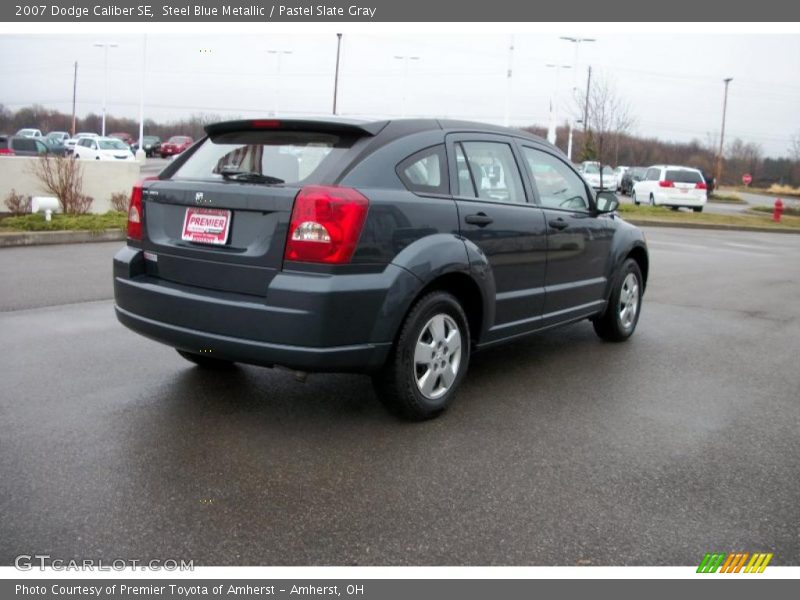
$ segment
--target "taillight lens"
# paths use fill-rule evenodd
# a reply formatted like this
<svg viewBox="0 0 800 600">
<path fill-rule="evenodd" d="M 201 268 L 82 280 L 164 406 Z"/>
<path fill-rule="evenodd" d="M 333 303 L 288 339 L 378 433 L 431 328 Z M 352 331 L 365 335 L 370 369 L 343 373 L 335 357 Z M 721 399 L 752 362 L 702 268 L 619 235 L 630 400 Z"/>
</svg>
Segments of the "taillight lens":
<svg viewBox="0 0 800 600">
<path fill-rule="evenodd" d="M 670 180 L 664 180 L 659 182 L 660 187 L 669 188 L 673 188 L 674 186 L 674 182 Z"/>
<path fill-rule="evenodd" d="M 697 189 L 707 190 L 707 184 L 703 182 L 698 182 L 695 187 Z"/>
<path fill-rule="evenodd" d="M 13 149 L 9 148 L 0 148 L 0 155 L 15 156 L 15 153 Z"/>
<path fill-rule="evenodd" d="M 369 204 L 368 199 L 354 189 L 342 187 L 314 186 L 306 186 L 299 191 L 294 203 L 285 251 L 285 260 L 303 262 L 334 264 L 344 264 L 349 262 L 355 249 L 365 221 Z"/>
<path fill-rule="evenodd" d="M 142 200 L 143 184 L 145 181 L 159 179 L 156 177 L 149 177 L 143 179 L 136 183 L 132 189 L 128 212 L 127 231 L 127 239 L 140 241 L 142 238 L 143 227 L 142 223 L 143 219 Z"/>
</svg>

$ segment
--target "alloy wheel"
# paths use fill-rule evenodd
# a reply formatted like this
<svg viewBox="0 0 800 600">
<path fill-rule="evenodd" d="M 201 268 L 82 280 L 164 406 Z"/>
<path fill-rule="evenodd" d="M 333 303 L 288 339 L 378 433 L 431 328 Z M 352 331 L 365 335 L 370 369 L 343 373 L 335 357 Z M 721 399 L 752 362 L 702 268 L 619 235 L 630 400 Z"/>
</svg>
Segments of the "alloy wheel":
<svg viewBox="0 0 800 600">
<path fill-rule="evenodd" d="M 414 354 L 414 374 L 416 384 L 421 394 L 431 400 L 439 398 L 447 393 L 458 375 L 462 353 L 462 336 L 459 328 L 454 319 L 446 314 L 440 313 L 433 316 L 422 329 L 417 341 Z"/>
</svg>

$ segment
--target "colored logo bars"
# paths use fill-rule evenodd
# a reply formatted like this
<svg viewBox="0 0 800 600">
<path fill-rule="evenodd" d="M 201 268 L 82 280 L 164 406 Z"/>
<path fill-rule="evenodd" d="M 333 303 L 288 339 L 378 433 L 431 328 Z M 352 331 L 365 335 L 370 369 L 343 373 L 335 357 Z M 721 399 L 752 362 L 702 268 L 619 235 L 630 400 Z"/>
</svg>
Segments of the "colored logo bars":
<svg viewBox="0 0 800 600">
<path fill-rule="evenodd" d="M 696 573 L 716 573 L 719 569 L 719 573 L 763 573 L 773 556 L 773 553 L 754 553 L 752 554 L 746 553 L 706 553 L 697 569 Z"/>
</svg>

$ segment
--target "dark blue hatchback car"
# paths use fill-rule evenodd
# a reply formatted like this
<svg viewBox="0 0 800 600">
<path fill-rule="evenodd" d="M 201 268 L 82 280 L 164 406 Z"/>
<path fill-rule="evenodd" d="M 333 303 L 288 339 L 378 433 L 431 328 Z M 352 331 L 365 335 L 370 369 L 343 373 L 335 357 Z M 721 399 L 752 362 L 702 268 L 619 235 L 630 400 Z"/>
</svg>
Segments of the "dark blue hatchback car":
<svg viewBox="0 0 800 600">
<path fill-rule="evenodd" d="M 117 318 L 130 329 L 177 349 L 187 359 L 209 369 L 237 362 L 307 371 L 343 371 L 371 373 L 380 399 L 395 412 L 410 419 L 426 419 L 441 413 L 453 399 L 474 351 L 558 325 L 589 318 L 603 340 L 626 340 L 636 328 L 649 268 L 648 253 L 642 232 L 616 215 L 617 199 L 612 193 L 595 193 L 558 149 L 539 138 L 520 131 L 474 123 L 430 119 L 365 122 L 338 120 L 268 120 L 229 121 L 207 126 L 207 135 L 180 156 L 157 177 L 134 188 L 130 204 L 127 245 L 113 259 Z"/>
</svg>

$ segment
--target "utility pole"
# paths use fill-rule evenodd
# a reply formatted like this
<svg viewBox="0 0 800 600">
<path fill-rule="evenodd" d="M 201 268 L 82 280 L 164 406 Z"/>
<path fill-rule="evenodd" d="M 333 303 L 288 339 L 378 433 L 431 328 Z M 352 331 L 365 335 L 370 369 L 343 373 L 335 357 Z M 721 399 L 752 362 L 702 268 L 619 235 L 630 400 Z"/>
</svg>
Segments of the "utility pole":
<svg viewBox="0 0 800 600">
<path fill-rule="evenodd" d="M 78 62 L 75 60 L 74 65 L 73 89 L 72 108 L 71 137 L 74 137 L 76 132 L 76 100 L 77 78 Z"/>
<path fill-rule="evenodd" d="M 724 84 L 724 94 L 723 105 L 722 122 L 719 149 L 717 156 L 715 178 L 715 188 L 721 184 L 722 172 L 722 160 L 724 139 L 726 118 L 727 101 L 729 84 L 733 78 L 726 78 L 723 80 Z"/>
<path fill-rule="evenodd" d="M 138 148 L 136 154 L 137 160 L 144 161 L 146 157 L 143 140 L 144 136 L 144 100 L 146 80 L 146 68 L 147 46 L 147 34 L 144 34 L 142 44 L 142 68 L 141 73 L 139 119 L 139 135 Z"/>
<path fill-rule="evenodd" d="M 556 68 L 555 88 L 550 103 L 550 110 L 547 140 L 552 144 L 556 144 L 558 112 L 559 92 L 559 76 L 561 69 L 570 69 L 572 65 L 562 65 L 549 63 L 545 65 L 548 68 Z"/>
<path fill-rule="evenodd" d="M 337 33 L 337 50 L 336 55 L 335 76 L 334 80 L 333 101 L 333 109 L 332 111 L 333 115 L 337 115 L 337 106 L 338 86 L 340 67 L 340 57 L 342 37 L 342 33 Z"/>
<path fill-rule="evenodd" d="M 590 95 L 590 87 L 591 83 L 592 67 L 588 66 L 587 82 L 585 99 L 584 108 L 583 125 L 584 143 L 585 145 L 585 136 L 587 132 L 588 124 L 589 99 Z"/>
</svg>

